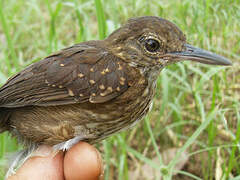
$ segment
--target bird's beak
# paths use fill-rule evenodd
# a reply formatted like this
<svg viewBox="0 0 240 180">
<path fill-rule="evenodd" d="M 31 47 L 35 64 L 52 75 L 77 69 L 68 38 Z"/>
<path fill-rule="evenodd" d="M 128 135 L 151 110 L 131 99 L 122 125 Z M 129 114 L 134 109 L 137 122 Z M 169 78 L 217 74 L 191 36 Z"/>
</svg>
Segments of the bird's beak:
<svg viewBox="0 0 240 180">
<path fill-rule="evenodd" d="M 187 60 L 195 61 L 206 64 L 219 65 L 223 65 L 227 66 L 232 65 L 232 62 L 226 58 L 222 56 L 216 54 L 209 51 L 204 50 L 190 45 L 189 44 L 185 44 L 186 50 L 184 51 L 177 52 L 173 52 L 169 53 L 169 55 L 177 59 L 182 60 L 184 59 Z"/>
</svg>

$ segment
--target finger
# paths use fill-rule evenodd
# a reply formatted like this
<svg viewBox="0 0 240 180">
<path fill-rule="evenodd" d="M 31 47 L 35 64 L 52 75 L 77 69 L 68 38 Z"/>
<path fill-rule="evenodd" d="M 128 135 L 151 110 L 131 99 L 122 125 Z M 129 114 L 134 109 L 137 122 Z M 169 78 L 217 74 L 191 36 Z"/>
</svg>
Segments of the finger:
<svg viewBox="0 0 240 180">
<path fill-rule="evenodd" d="M 85 142 L 80 142 L 67 151 L 64 158 L 64 171 L 65 179 L 68 180 L 98 180 L 102 178 L 103 178 L 103 169 L 101 156 L 97 149 L 91 145 Z"/>
<path fill-rule="evenodd" d="M 9 177 L 8 180 L 44 180 L 42 179 L 51 180 L 62 180 L 64 179 L 63 172 L 63 154 L 64 153 L 60 152 L 56 154 L 54 153 L 51 147 L 47 146 L 40 146 L 40 148 L 38 148 L 37 152 L 35 152 L 33 157 L 29 158 L 18 170 L 15 175 Z"/>
</svg>

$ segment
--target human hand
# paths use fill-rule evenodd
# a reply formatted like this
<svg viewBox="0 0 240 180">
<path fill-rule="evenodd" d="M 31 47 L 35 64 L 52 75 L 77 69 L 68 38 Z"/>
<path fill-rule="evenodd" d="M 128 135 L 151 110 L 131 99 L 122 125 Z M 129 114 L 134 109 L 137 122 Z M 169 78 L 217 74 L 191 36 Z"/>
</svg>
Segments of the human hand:
<svg viewBox="0 0 240 180">
<path fill-rule="evenodd" d="M 96 180 L 103 179 L 103 168 L 101 156 L 97 149 L 87 143 L 83 142 L 79 142 L 79 143 L 75 145 L 65 153 L 65 154 L 61 151 L 54 155 L 53 149 L 49 146 L 44 145 L 39 147 L 34 156 L 30 158 L 17 170 L 16 174 L 11 176 L 6 180 L 65 180 Z"/>
</svg>

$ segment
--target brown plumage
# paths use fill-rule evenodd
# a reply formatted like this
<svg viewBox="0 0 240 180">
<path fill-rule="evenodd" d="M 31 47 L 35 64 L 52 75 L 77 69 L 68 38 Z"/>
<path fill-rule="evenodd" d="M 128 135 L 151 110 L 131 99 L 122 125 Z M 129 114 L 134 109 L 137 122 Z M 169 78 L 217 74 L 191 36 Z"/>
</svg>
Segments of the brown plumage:
<svg viewBox="0 0 240 180">
<path fill-rule="evenodd" d="M 60 149 L 68 148 L 77 141 L 81 140 L 93 143 L 123 129 L 130 127 L 143 118 L 149 110 L 154 96 L 156 81 L 161 70 L 168 64 L 177 62 L 183 59 L 187 59 L 209 64 L 228 65 L 232 63 L 224 58 L 215 54 L 196 48 L 187 44 L 185 36 L 175 25 L 168 21 L 157 17 L 148 16 L 150 17 L 142 17 L 129 20 L 125 25 L 114 32 L 107 38 L 101 41 L 92 41 L 84 42 L 62 50 L 38 62 L 31 65 L 8 80 L 0 89 L 0 131 L 8 131 L 19 138 L 26 143 L 57 145 L 61 143 Z M 77 140 L 67 145 L 63 142 L 76 138 L 77 136 Z"/>
</svg>

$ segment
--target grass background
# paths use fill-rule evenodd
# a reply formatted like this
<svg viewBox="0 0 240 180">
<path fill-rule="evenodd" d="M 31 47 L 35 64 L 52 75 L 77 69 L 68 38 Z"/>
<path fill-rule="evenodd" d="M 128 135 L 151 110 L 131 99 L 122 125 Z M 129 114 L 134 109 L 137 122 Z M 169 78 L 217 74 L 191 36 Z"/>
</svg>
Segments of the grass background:
<svg viewBox="0 0 240 180">
<path fill-rule="evenodd" d="M 205 0 L 201 1 L 193 0 L 123 0 L 119 1 L 105 0 L 90 1 L 86 0 L 45 0 L 41 1 L 33 0 L 0 0 L 0 84 L 4 83 L 7 78 L 31 63 L 37 61 L 55 51 L 78 42 L 95 39 L 102 39 L 131 17 L 147 15 L 159 16 L 170 20 L 175 23 L 185 32 L 189 43 L 215 52 L 225 56 L 233 61 L 233 67 L 224 67 L 210 66 L 189 62 L 180 63 L 167 67 L 161 74 L 157 83 L 157 91 L 152 112 L 140 123 L 134 128 L 111 137 L 97 145 L 102 153 L 105 163 L 105 179 L 121 179 L 125 180 L 140 179 L 160 179 L 160 175 L 165 179 L 240 179 L 240 148 L 239 144 L 240 136 L 240 28 L 240 0 Z M 4 173 L 5 155 L 21 148 L 8 134 L 0 134 L 0 179 L 3 179 Z M 174 152 L 167 162 L 163 161 L 172 148 Z M 183 168 L 179 168 L 179 162 L 184 164 Z"/>
</svg>

